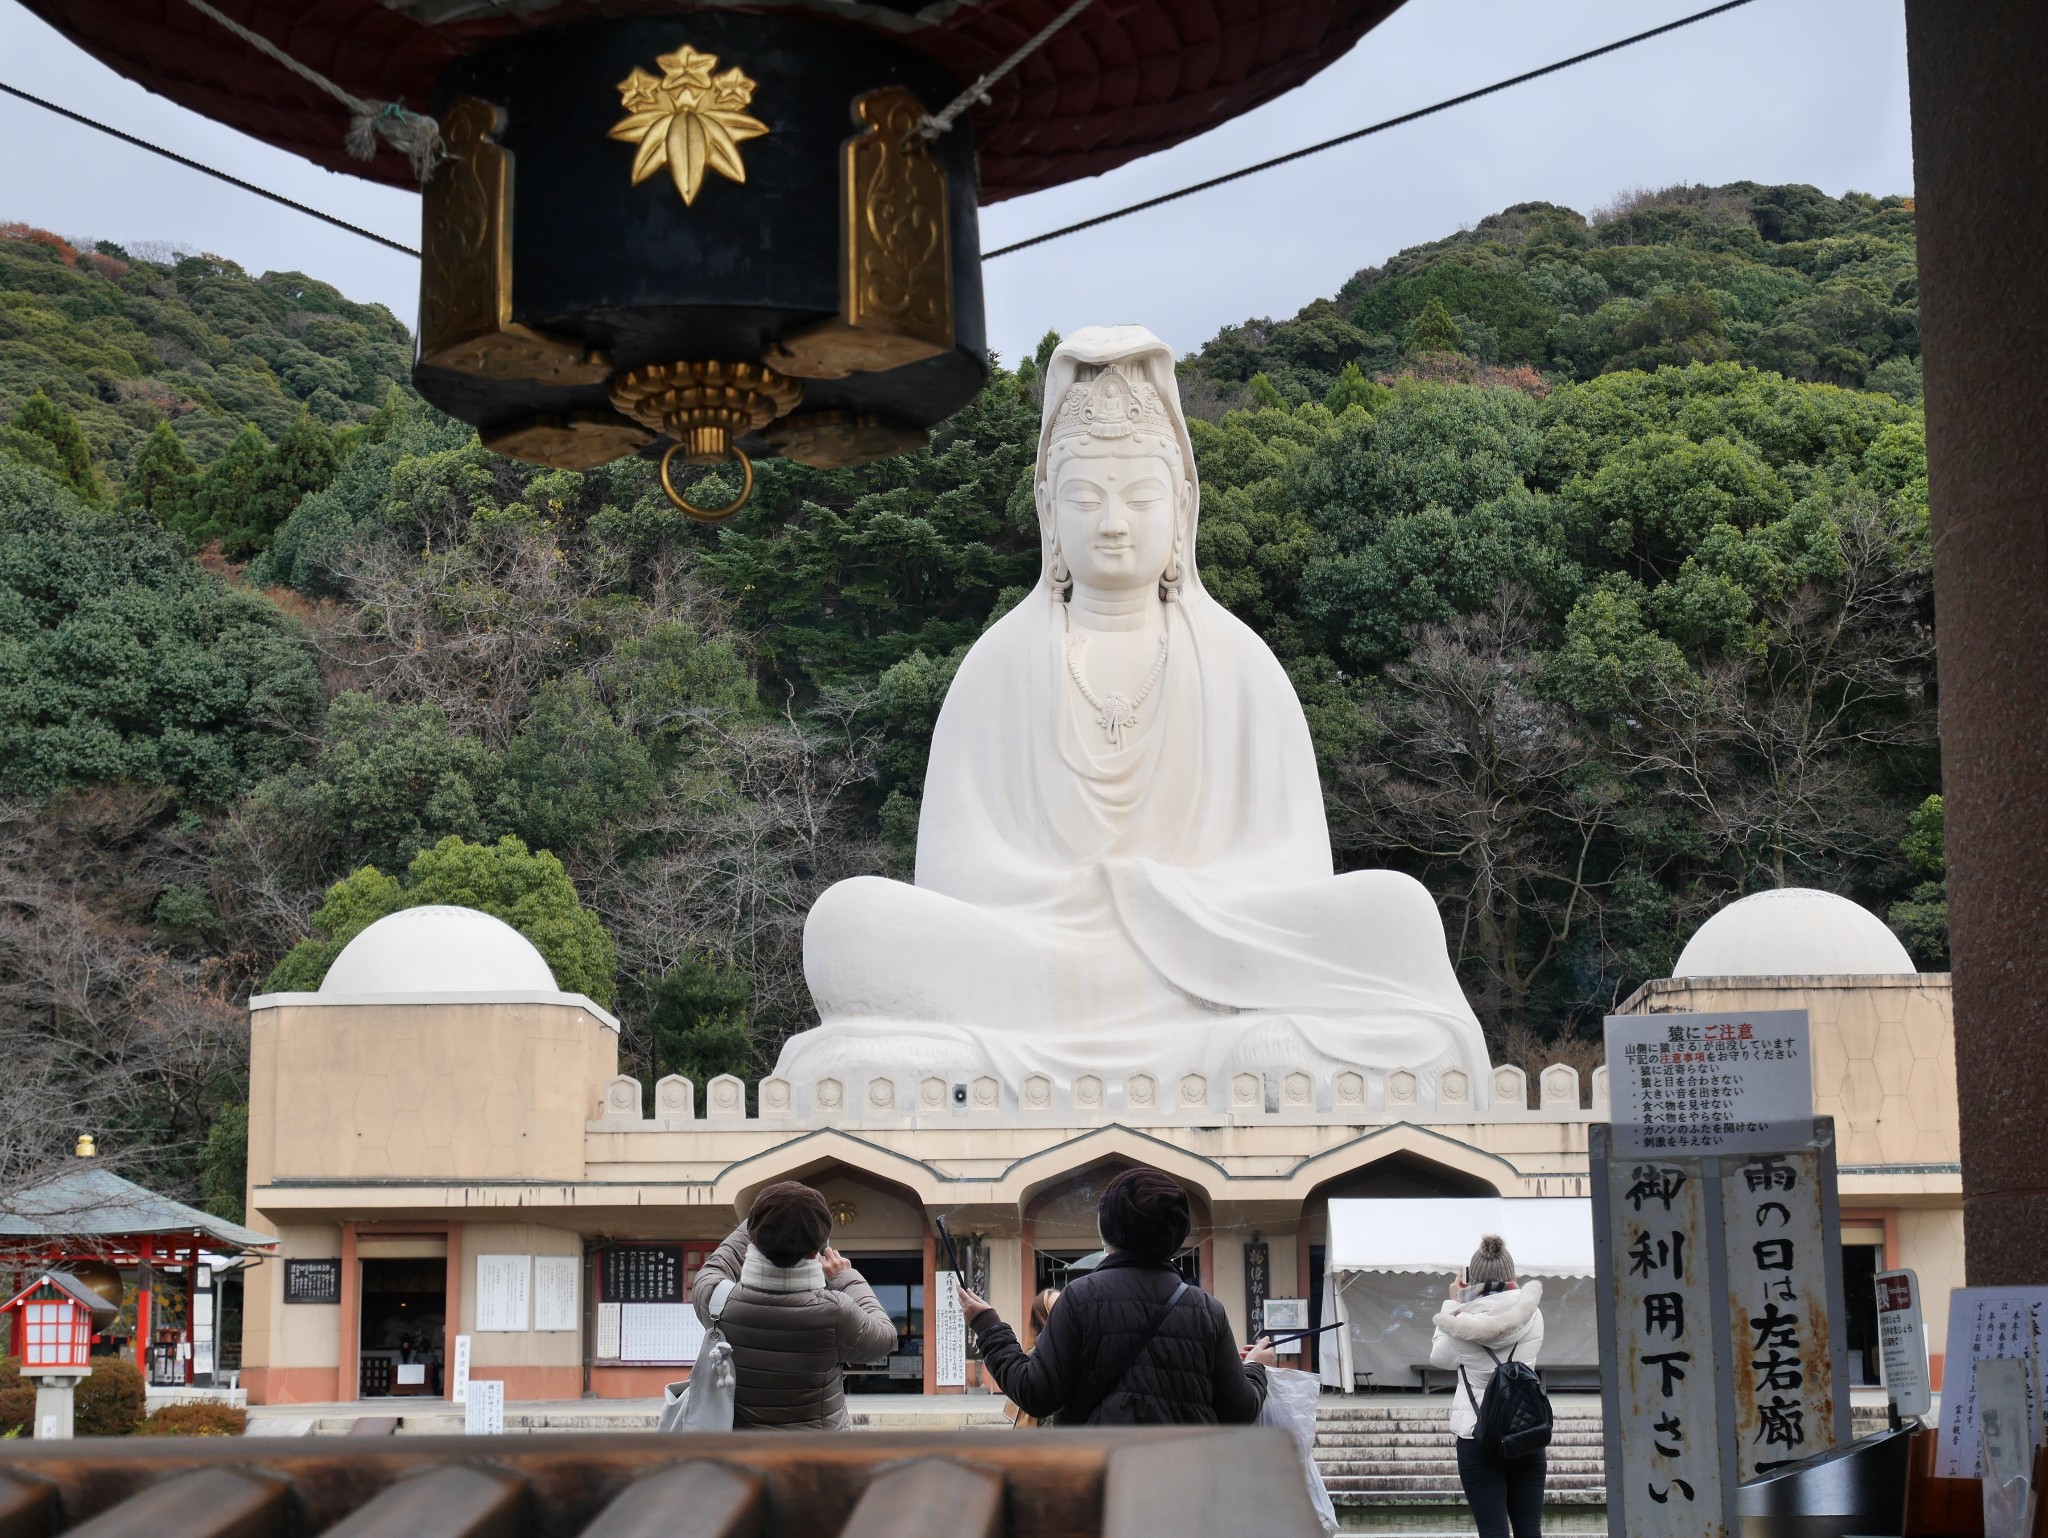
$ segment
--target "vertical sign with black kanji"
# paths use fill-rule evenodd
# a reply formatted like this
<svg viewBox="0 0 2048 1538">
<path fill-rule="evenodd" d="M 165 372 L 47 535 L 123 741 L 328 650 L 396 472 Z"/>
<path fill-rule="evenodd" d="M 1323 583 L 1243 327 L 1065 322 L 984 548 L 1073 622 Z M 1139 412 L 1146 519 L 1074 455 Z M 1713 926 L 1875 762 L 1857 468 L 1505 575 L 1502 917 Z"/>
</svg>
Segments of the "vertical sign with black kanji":
<svg viewBox="0 0 2048 1538">
<path fill-rule="evenodd" d="M 1829 1275 L 1829 1233 L 1823 1148 L 1810 1148 L 1721 1159 L 1728 1284 L 1727 1308 L 1732 1343 L 1736 1441 L 1741 1479 L 1746 1480 L 1835 1445 L 1835 1415 Z"/>
<path fill-rule="evenodd" d="M 1631 1156 L 1611 1151 L 1609 1128 L 1595 1125 L 1592 1132 L 1596 1247 L 1604 1282 L 1598 1300 L 1607 1366 L 1603 1373 L 1610 1530 L 1637 1538 L 1727 1538 L 1733 1486 L 1717 1411 L 1717 1312 L 1709 1272 L 1715 1241 L 1714 1206 L 1701 1159 L 1695 1156 Z"/>
<path fill-rule="evenodd" d="M 1740 1528 L 1736 1499 L 1739 1483 L 1841 1445 L 1849 1436 L 1847 1400 L 1836 1393 L 1834 1321 L 1843 1317 L 1833 1121 L 1813 1116 L 1807 1021 L 1802 1011 L 1748 1015 L 1618 1016 L 1607 1020 L 1608 1063 L 1615 1077 L 1613 1126 L 1591 1128 L 1592 1168 L 1607 1428 L 1610 1533 L 1665 1538 L 1728 1538 Z"/>
<path fill-rule="evenodd" d="M 1268 1244 L 1256 1236 L 1244 1245 L 1245 1289 L 1245 1327 L 1247 1340 L 1254 1340 L 1263 1332 L 1265 1304 L 1270 1296 L 1270 1253 Z"/>
</svg>

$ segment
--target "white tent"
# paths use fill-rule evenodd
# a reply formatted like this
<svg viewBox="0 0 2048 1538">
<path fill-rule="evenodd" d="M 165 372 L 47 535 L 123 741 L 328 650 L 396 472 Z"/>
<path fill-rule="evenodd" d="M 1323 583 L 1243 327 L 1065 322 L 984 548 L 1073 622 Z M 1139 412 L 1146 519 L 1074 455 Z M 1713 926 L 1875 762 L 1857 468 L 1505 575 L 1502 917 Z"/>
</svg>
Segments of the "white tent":
<svg viewBox="0 0 2048 1538">
<path fill-rule="evenodd" d="M 1334 1198 L 1329 1205 L 1322 1321 L 1345 1323 L 1321 1354 L 1323 1381 L 1348 1393 L 1363 1374 L 1377 1387 L 1413 1386 L 1421 1381 L 1415 1369 L 1429 1360 L 1433 1318 L 1483 1234 L 1501 1234 L 1521 1276 L 1543 1279 L 1546 1338 L 1539 1366 L 1591 1368 L 1598 1360 L 1593 1280 L 1594 1250 L 1590 1201 L 1584 1198 Z"/>
</svg>

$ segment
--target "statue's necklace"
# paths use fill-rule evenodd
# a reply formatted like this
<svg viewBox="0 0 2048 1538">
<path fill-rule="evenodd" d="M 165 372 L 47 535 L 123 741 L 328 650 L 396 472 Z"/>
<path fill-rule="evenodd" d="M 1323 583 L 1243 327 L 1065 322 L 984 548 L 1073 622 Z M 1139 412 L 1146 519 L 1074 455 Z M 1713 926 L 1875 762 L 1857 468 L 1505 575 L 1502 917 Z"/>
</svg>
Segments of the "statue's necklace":
<svg viewBox="0 0 2048 1538">
<path fill-rule="evenodd" d="M 1065 657 L 1068 671 L 1084 700 L 1097 714 L 1098 724 L 1105 732 L 1112 747 L 1120 749 L 1124 744 L 1124 733 L 1137 725 L 1137 711 L 1152 691 L 1163 671 L 1168 651 L 1168 633 L 1162 629 L 1153 666 L 1134 696 L 1128 696 L 1121 692 L 1110 692 L 1106 701 L 1097 698 L 1084 679 L 1077 663 L 1075 641 L 1070 626 L 1065 639 Z"/>
</svg>

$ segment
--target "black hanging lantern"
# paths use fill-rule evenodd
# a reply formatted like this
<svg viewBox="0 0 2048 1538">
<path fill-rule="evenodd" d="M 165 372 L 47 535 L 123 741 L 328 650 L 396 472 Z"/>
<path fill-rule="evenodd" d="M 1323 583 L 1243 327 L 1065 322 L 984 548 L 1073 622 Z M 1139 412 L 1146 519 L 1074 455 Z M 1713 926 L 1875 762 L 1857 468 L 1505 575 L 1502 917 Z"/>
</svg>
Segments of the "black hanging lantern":
<svg viewBox="0 0 2048 1538">
<path fill-rule="evenodd" d="M 638 0 L 205 0 L 19 0 L 112 68 L 191 108 L 332 168 L 414 186 L 417 167 L 369 131 L 398 119 L 400 147 L 421 150 L 433 126 L 408 114 L 434 113 L 447 156 L 425 181 L 417 389 L 505 454 L 579 470 L 634 453 L 659 455 L 671 497 L 697 517 L 725 516 L 746 500 L 753 456 L 777 452 L 818 467 L 855 465 L 925 443 L 930 429 L 969 401 L 987 377 L 976 204 L 1064 183 L 1181 141 L 1278 95 L 1334 60 L 1401 0 L 1025 0 L 764 0 L 752 11 Z M 695 464 L 738 463 L 744 486 L 728 508 L 696 509 L 673 490 L 676 457 Z M 942 133 L 929 121 L 966 89 L 983 104 Z"/>
<path fill-rule="evenodd" d="M 927 138 L 920 125 L 952 87 L 940 69 L 889 39 L 800 15 L 701 14 L 584 23 L 506 42 L 464 60 L 445 75 L 435 105 L 449 157 L 424 188 L 420 353 L 414 383 L 427 400 L 478 426 L 487 445 L 514 457 L 578 470 L 659 447 L 668 494 L 695 517 L 722 517 L 743 504 L 751 484 L 750 456 L 777 452 L 817 466 L 854 465 L 923 444 L 929 429 L 969 401 L 986 380 L 972 140 L 964 131 Z M 696 465 L 737 461 L 745 479 L 739 499 L 723 509 L 699 509 L 676 493 L 668 468 L 676 456 Z"/>
</svg>

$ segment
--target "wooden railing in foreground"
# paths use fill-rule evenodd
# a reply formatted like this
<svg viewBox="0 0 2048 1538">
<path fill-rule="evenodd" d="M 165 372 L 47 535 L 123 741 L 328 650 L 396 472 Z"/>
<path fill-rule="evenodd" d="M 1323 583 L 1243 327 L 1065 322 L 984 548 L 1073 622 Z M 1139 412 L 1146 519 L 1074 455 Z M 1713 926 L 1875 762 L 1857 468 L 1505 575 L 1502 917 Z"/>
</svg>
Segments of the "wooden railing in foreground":
<svg viewBox="0 0 2048 1538">
<path fill-rule="evenodd" d="M 1316 1538 L 1320 1533 L 1293 1442 L 1279 1429 L 1159 1428 L 1115 1431 L 735 1434 L 730 1436 L 574 1435 L 269 1442 L 262 1439 L 151 1439 L 0 1443 L 0 1538 L 495 1538 L 1238 1538 Z"/>
</svg>

